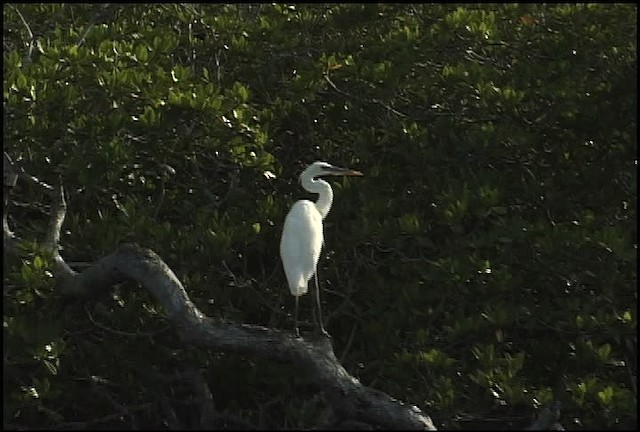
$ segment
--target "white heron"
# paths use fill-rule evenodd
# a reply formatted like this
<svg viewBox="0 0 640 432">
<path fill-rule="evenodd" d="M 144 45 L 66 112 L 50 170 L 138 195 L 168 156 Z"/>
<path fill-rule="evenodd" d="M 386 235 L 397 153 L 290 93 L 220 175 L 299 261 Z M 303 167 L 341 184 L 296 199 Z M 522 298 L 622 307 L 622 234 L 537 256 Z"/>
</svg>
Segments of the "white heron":
<svg viewBox="0 0 640 432">
<path fill-rule="evenodd" d="M 317 177 L 324 176 L 363 176 L 361 172 L 346 168 L 335 167 L 328 163 L 318 161 L 307 167 L 300 176 L 300 182 L 307 191 L 320 195 L 315 203 L 308 200 L 299 200 L 292 207 L 285 219 L 280 245 L 280 254 L 291 294 L 295 297 L 295 308 L 294 315 L 296 336 L 299 336 L 298 321 L 298 305 L 299 297 L 308 291 L 308 281 L 315 274 L 316 296 L 320 329 L 323 334 L 328 335 L 323 325 L 320 304 L 320 296 L 316 269 L 323 242 L 323 220 L 329 212 L 333 201 L 333 192 L 329 183 Z"/>
</svg>

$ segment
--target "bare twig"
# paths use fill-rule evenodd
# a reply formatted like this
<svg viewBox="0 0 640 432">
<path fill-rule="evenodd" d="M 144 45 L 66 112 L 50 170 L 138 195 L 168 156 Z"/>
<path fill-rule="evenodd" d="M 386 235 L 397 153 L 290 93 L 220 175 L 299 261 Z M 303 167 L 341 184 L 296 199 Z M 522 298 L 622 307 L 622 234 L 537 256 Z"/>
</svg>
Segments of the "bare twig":
<svg viewBox="0 0 640 432">
<path fill-rule="evenodd" d="M 76 45 L 79 47 L 84 43 L 86 38 L 95 25 L 98 19 L 104 17 L 106 13 L 107 9 L 111 4 L 106 2 L 105 4 L 101 5 L 101 9 L 92 17 L 86 30 Z"/>
<path fill-rule="evenodd" d="M 111 333 L 116 334 L 120 336 L 133 337 L 152 337 L 162 333 L 171 328 L 168 326 L 160 330 L 153 332 L 137 332 L 135 333 L 118 330 L 111 328 L 95 320 L 86 306 L 84 308 L 87 315 L 92 323 L 98 327 L 102 329 Z"/>
<path fill-rule="evenodd" d="M 8 189 L 15 187 L 17 182 L 18 176 L 14 168 L 14 164 L 7 152 L 4 152 L 3 165 L 3 186 Z"/>
<path fill-rule="evenodd" d="M 156 220 L 160 211 L 162 205 L 166 194 L 165 184 L 168 179 L 172 176 L 176 174 L 176 172 L 174 168 L 167 164 L 162 164 L 159 166 L 160 170 L 160 190 L 158 202 L 155 209 L 153 218 Z"/>
<path fill-rule="evenodd" d="M 164 177 L 161 181 L 160 187 L 159 198 L 154 212 L 153 219 L 153 220 L 157 220 L 160 210 L 164 201 L 165 195 L 166 194 L 165 187 L 165 181 Z"/>
<path fill-rule="evenodd" d="M 55 189 L 47 184 L 28 174 L 22 168 L 17 166 L 6 152 L 4 152 L 5 184 L 8 177 L 21 179 L 45 191 L 53 200 L 51 207 L 51 213 L 48 231 L 44 244 L 49 249 L 53 256 L 56 272 L 61 281 L 64 278 L 72 278 L 76 274 L 64 261 L 60 256 L 58 250 L 61 229 L 66 213 L 66 203 L 64 199 L 64 191 L 61 185 Z M 8 196 L 12 188 L 10 187 L 5 197 L 5 204 L 3 212 L 3 248 L 6 253 L 19 254 L 18 242 L 20 239 L 10 229 L 8 222 Z"/>
<path fill-rule="evenodd" d="M 55 269 L 60 281 L 73 278 L 77 273 L 69 267 L 59 254 L 59 245 L 61 229 L 66 215 L 67 206 L 64 197 L 64 191 L 61 183 L 56 190 L 51 194 L 54 199 L 52 206 L 48 233 L 45 239 L 45 245 L 53 255 Z"/>
<path fill-rule="evenodd" d="M 206 180 L 204 176 L 201 172 L 199 166 L 195 153 L 190 159 L 192 163 L 194 172 L 196 176 L 200 178 L 201 182 L 201 188 L 204 193 L 211 202 L 212 205 L 216 208 L 218 208 L 222 202 L 226 199 L 226 196 L 221 199 L 212 193 L 205 185 Z M 231 185 L 229 191 L 229 193 L 231 189 Z"/>
<path fill-rule="evenodd" d="M 6 192 L 5 195 L 3 205 L 3 216 L 2 220 L 3 228 L 3 249 L 5 254 L 12 254 L 14 255 L 18 253 L 17 243 L 17 239 L 15 234 L 11 230 L 8 223 L 8 208 L 9 202 L 8 195 Z"/>
<path fill-rule="evenodd" d="M 27 55 L 24 61 L 24 64 L 30 63 L 32 54 L 35 41 L 35 36 L 26 20 L 23 16 L 18 8 L 13 5 L 9 4 L 9 6 L 15 10 L 19 16 L 22 22 L 26 28 L 30 38 L 29 43 L 29 50 Z"/>
<path fill-rule="evenodd" d="M 17 179 L 22 179 L 43 189 L 48 192 L 53 192 L 55 188 L 26 173 L 22 167 L 17 165 L 11 158 L 5 150 L 4 154 L 3 167 L 4 171 L 3 175 L 5 187 L 11 187 L 15 186 Z"/>
<path fill-rule="evenodd" d="M 93 263 L 87 262 L 67 262 L 67 264 L 71 267 L 85 268 L 89 267 L 93 265 Z"/>
<path fill-rule="evenodd" d="M 61 184 L 54 193 L 55 200 L 51 210 L 51 217 L 48 231 L 48 235 L 45 241 L 45 245 L 51 250 L 57 250 L 59 246 L 61 228 L 65 218 L 67 206 L 64 197 L 64 191 Z"/>
<path fill-rule="evenodd" d="M 342 95 L 357 101 L 363 102 L 367 102 L 379 105 L 381 106 L 390 112 L 400 117 L 405 118 L 409 116 L 399 111 L 377 99 L 371 99 L 370 101 L 364 100 L 340 89 L 333 83 L 328 74 L 324 74 L 324 77 L 328 84 L 337 92 Z"/>
<path fill-rule="evenodd" d="M 353 292 L 353 284 L 351 283 L 346 284 L 339 280 L 339 284 L 340 286 L 344 286 L 346 288 L 343 290 L 333 290 L 328 288 L 324 288 L 324 291 L 333 295 L 344 298 L 340 305 L 333 309 L 326 317 L 325 322 L 328 326 L 330 321 L 336 316 L 344 315 L 346 313 L 343 312 L 348 306 L 357 313 L 355 314 L 348 314 L 355 318 L 359 318 L 360 308 L 351 300 L 351 296 Z M 336 272 L 336 277 L 339 279 L 340 275 Z"/>
<path fill-rule="evenodd" d="M 637 378 L 634 374 L 632 370 L 632 365 L 629 361 L 628 356 L 624 353 L 624 358 L 625 366 L 628 372 L 630 385 L 634 395 L 634 399 L 638 400 L 637 399 Z"/>
<path fill-rule="evenodd" d="M 357 320 L 354 324 L 347 342 L 339 360 L 343 362 L 349 350 L 354 339 L 355 334 L 358 324 Z"/>
<path fill-rule="evenodd" d="M 14 232 L 10 228 L 8 222 L 8 216 L 10 200 L 9 198 L 12 188 L 16 186 L 18 175 L 14 168 L 14 164 L 7 152 L 4 152 L 3 167 L 3 190 L 4 194 L 3 205 L 3 217 L 2 221 L 3 227 L 3 247 L 4 253 L 14 254 L 14 255 L 19 253 L 17 245 L 18 240 Z"/>
</svg>

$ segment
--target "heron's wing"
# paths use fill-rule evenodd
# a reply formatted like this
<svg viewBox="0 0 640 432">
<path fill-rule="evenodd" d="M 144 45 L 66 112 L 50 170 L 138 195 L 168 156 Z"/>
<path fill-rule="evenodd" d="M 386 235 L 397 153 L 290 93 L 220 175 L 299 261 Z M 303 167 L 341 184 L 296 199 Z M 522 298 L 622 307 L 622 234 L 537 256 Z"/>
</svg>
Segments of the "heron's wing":
<svg viewBox="0 0 640 432">
<path fill-rule="evenodd" d="M 322 218 L 314 203 L 306 200 L 302 200 L 295 203 L 285 219 L 280 246 L 280 253 L 290 289 L 293 295 L 301 295 L 307 292 L 307 282 L 314 274 L 322 246 L 323 240 Z"/>
</svg>

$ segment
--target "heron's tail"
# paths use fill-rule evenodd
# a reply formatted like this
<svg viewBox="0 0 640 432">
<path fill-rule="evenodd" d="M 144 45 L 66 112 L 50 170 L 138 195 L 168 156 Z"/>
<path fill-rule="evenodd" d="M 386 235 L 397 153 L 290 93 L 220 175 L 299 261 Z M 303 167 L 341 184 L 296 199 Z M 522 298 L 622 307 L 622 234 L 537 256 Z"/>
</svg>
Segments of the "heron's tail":
<svg viewBox="0 0 640 432">
<path fill-rule="evenodd" d="M 291 285 L 289 286 L 291 294 L 294 296 L 300 296 L 306 294 L 308 290 L 308 286 L 305 282 L 305 284 L 299 283 L 301 284 Z"/>
</svg>

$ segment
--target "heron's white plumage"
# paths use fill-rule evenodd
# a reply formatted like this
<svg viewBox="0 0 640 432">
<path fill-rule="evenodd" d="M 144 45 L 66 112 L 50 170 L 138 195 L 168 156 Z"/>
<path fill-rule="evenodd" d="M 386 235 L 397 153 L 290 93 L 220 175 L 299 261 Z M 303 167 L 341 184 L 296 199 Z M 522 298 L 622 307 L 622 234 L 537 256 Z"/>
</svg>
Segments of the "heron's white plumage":
<svg viewBox="0 0 640 432">
<path fill-rule="evenodd" d="M 315 272 L 323 242 L 322 217 L 314 203 L 307 200 L 300 200 L 293 205 L 285 220 L 280 246 L 280 252 L 283 263 L 288 263 L 284 267 L 290 291 L 295 297 L 305 294 L 308 289 L 308 282 Z"/>
<path fill-rule="evenodd" d="M 362 176 L 359 171 L 333 166 L 325 162 L 315 162 L 304 170 L 300 177 L 301 184 L 309 192 L 318 194 L 318 201 L 301 200 L 295 203 L 287 215 L 284 224 L 280 245 L 280 253 L 290 291 L 295 297 L 295 312 L 294 317 L 296 334 L 299 334 L 297 322 L 298 304 L 298 297 L 308 292 L 308 282 L 316 271 L 318 261 L 323 243 L 323 220 L 328 214 L 331 208 L 333 200 L 333 193 L 329 183 L 317 177 L 325 175 L 344 176 Z M 316 299 L 318 310 L 318 318 L 321 331 L 327 335 L 322 323 L 322 315 L 320 307 L 319 289 L 316 276 Z"/>
</svg>

